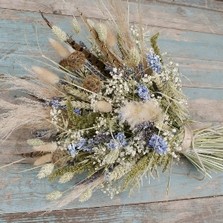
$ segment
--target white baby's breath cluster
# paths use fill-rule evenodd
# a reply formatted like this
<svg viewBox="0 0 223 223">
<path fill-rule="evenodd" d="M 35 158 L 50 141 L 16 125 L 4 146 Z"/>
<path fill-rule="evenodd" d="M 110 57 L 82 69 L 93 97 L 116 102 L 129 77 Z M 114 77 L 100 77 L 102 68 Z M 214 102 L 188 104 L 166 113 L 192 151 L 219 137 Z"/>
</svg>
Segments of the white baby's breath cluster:
<svg viewBox="0 0 223 223">
<path fill-rule="evenodd" d="M 53 125 L 58 126 L 58 122 L 62 120 L 59 118 L 60 113 L 61 115 L 61 110 L 57 109 L 54 107 L 52 107 L 50 111 L 51 120 L 52 124 L 55 124 Z"/>
<path fill-rule="evenodd" d="M 128 82 L 124 79 L 124 71 L 118 71 L 115 67 L 111 73 L 112 77 L 112 78 L 108 80 L 105 84 L 105 91 L 104 95 L 108 96 L 112 94 L 113 104 L 121 104 L 126 100 L 126 96 L 129 92 L 130 90 Z"/>
<path fill-rule="evenodd" d="M 178 64 L 174 64 L 172 61 L 168 61 L 170 62 L 163 66 L 162 74 L 161 72 L 160 78 L 161 78 L 163 82 L 170 82 L 174 84 L 177 88 L 181 88 L 182 87 L 181 74 L 179 71 Z"/>
</svg>

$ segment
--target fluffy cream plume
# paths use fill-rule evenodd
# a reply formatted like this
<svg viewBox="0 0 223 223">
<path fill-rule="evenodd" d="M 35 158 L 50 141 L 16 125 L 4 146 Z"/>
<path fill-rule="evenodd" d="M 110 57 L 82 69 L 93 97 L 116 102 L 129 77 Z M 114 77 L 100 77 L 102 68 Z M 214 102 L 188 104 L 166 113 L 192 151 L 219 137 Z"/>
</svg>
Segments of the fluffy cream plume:
<svg viewBox="0 0 223 223">
<path fill-rule="evenodd" d="M 50 71 L 45 68 L 40 67 L 36 66 L 33 66 L 32 68 L 33 72 L 37 75 L 38 79 L 45 83 L 47 83 L 53 85 L 57 84 L 59 81 L 60 80 L 58 76 L 54 73 Z"/>
<path fill-rule="evenodd" d="M 50 153 L 45 155 L 44 155 L 36 159 L 33 165 L 36 166 L 38 166 L 51 162 L 52 158 L 52 154 Z"/>
<path fill-rule="evenodd" d="M 114 29 L 109 28 L 107 31 L 107 38 L 106 43 L 108 47 L 113 47 L 117 45 L 117 36 L 116 38 L 117 34 L 116 31 L 112 30 Z"/>
<path fill-rule="evenodd" d="M 0 99 L 0 111 L 2 108 L 3 112 L 3 113 L 0 114 L 0 139 L 4 140 L 9 137 L 12 132 L 16 130 L 24 127 L 28 127 L 32 128 L 32 130 L 36 128 L 36 127 L 41 128 L 45 128 L 47 124 L 48 128 L 50 123 L 46 120 L 50 120 L 50 116 L 49 115 L 50 113 L 49 108 L 43 107 L 43 105 L 37 101 L 33 101 L 27 98 L 21 98 L 15 102 L 18 104 L 14 104 L 6 101 L 2 99 Z"/>
<path fill-rule="evenodd" d="M 127 121 L 129 125 L 133 128 L 138 124 L 142 123 L 143 122 L 148 121 L 157 123 L 161 123 L 163 120 L 163 114 L 162 110 L 159 106 L 158 103 L 152 100 L 144 102 L 135 102 L 137 101 L 128 102 L 120 109 L 120 113 L 123 121 Z"/>
<path fill-rule="evenodd" d="M 94 107 L 95 111 L 103 112 L 105 113 L 110 112 L 112 111 L 112 107 L 110 103 L 105 101 L 97 101 L 96 103 L 95 101 Z"/>
<path fill-rule="evenodd" d="M 49 41 L 51 45 L 59 55 L 63 58 L 65 58 L 69 56 L 70 55 L 70 51 L 66 48 L 60 43 L 57 41 L 53 39 L 49 38 Z"/>
<path fill-rule="evenodd" d="M 54 142 L 50 143 L 47 143 L 42 145 L 36 146 L 33 147 L 34 152 L 35 151 L 50 152 L 54 152 L 57 148 L 57 144 Z"/>
</svg>

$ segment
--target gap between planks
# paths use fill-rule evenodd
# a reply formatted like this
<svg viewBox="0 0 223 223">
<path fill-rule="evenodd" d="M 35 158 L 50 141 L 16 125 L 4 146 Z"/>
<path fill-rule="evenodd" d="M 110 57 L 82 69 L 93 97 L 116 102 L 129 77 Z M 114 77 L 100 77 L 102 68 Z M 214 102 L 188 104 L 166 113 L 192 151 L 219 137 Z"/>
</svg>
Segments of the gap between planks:
<svg viewBox="0 0 223 223">
<path fill-rule="evenodd" d="M 77 223 L 104 222 L 116 222 L 114 223 L 130 222 L 161 223 L 177 222 L 186 223 L 190 222 L 197 223 L 205 222 L 220 223 L 222 219 L 221 208 L 223 200 L 223 196 L 219 196 L 215 197 L 207 197 L 185 200 L 185 199 L 173 201 L 165 202 L 146 203 L 109 206 L 91 208 L 73 209 L 68 209 L 49 212 L 51 213 L 41 212 L 9 214 L 4 214 L 0 217 L 1 223 L 16 222 L 27 222 L 32 221 L 44 223 L 49 222 L 73 222 Z"/>
</svg>

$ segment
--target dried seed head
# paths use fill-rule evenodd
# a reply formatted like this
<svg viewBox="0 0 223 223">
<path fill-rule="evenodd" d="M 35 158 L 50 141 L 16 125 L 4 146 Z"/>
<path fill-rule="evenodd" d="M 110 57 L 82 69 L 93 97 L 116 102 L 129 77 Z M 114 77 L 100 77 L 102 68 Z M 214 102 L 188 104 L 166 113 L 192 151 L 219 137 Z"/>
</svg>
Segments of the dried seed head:
<svg viewBox="0 0 223 223">
<path fill-rule="evenodd" d="M 90 27 L 94 27 L 94 22 L 92 20 L 88 19 L 87 18 L 87 22 Z"/>
<path fill-rule="evenodd" d="M 83 83 L 83 87 L 91 91 L 96 93 L 100 91 L 102 86 L 102 82 L 101 82 L 99 77 L 95 75 L 87 75 L 84 80 Z"/>
<path fill-rule="evenodd" d="M 74 51 L 76 52 L 71 53 L 67 58 L 62 60 L 59 64 L 63 67 L 71 71 L 75 71 L 75 70 L 83 68 L 83 67 L 85 63 L 85 56 L 82 52 L 78 51 Z"/>
<path fill-rule="evenodd" d="M 103 42 L 106 42 L 107 36 L 107 28 L 105 24 L 101 23 L 97 23 L 94 27 L 98 35 L 99 40 Z"/>
<path fill-rule="evenodd" d="M 54 151 L 52 155 L 52 163 L 56 164 L 54 165 L 61 167 L 59 166 L 64 166 L 67 162 L 69 158 L 68 153 L 64 150 L 58 149 Z"/>
<path fill-rule="evenodd" d="M 92 197 L 92 193 L 93 193 L 92 189 L 88 188 L 84 193 L 83 192 L 79 198 L 79 201 L 82 202 L 84 202 L 88 200 Z"/>
<path fill-rule="evenodd" d="M 63 194 L 59 191 L 53 191 L 53 192 L 47 195 L 46 198 L 47 200 L 51 200 L 50 201 L 59 199 L 62 195 Z"/>
<path fill-rule="evenodd" d="M 72 23 L 74 30 L 77 34 L 80 32 L 80 27 L 78 22 L 76 18 L 74 17 L 72 21 Z"/>
<path fill-rule="evenodd" d="M 54 168 L 54 164 L 50 163 L 49 164 L 45 164 L 41 169 L 38 174 L 37 177 L 40 179 L 44 178 L 48 176 L 52 173 Z"/>
<path fill-rule="evenodd" d="M 68 38 L 67 34 L 62 30 L 58 27 L 56 26 L 52 26 L 52 32 L 63 42 L 65 42 Z"/>
<path fill-rule="evenodd" d="M 128 62 L 129 66 L 135 67 L 139 65 L 137 64 L 139 64 L 141 59 L 140 56 L 139 52 L 137 48 L 134 47 L 130 49 L 128 58 Z"/>
<path fill-rule="evenodd" d="M 45 141 L 40 140 L 42 139 L 35 138 L 31 138 L 33 139 L 28 139 L 27 142 L 28 145 L 33 146 L 38 146 L 46 144 L 43 142 Z"/>
<path fill-rule="evenodd" d="M 59 180 L 59 183 L 64 184 L 62 183 L 70 182 L 68 181 L 72 180 L 73 176 L 74 178 L 74 173 L 72 172 L 67 172 L 61 176 Z"/>
</svg>

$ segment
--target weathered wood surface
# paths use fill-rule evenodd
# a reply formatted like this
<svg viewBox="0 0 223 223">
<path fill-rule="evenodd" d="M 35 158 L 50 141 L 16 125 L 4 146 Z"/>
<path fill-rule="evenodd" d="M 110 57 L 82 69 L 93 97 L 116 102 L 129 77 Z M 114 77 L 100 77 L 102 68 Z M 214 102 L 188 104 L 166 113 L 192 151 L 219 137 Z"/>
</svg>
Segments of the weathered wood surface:
<svg viewBox="0 0 223 223">
<path fill-rule="evenodd" d="M 151 34 L 160 32 L 160 45 L 163 52 L 168 51 L 174 61 L 178 62 L 182 73 L 187 77 L 183 79 L 184 90 L 190 100 L 190 108 L 192 116 L 199 121 L 211 123 L 223 122 L 223 22 L 223 5 L 220 1 L 208 0 L 189 1 L 179 0 L 173 1 L 169 0 L 149 1 L 144 0 L 142 9 L 143 21 L 147 26 Z M 214 174 L 212 180 L 208 179 L 199 182 L 200 177 L 192 166 L 183 160 L 179 165 L 175 165 L 172 170 L 170 192 L 166 195 L 167 174 L 163 175 L 157 180 L 145 180 L 140 192 L 131 197 L 124 193 L 112 200 L 100 192 L 96 193 L 90 201 L 81 204 L 76 202 L 68 206 L 70 210 L 52 213 L 42 218 L 41 213 L 27 214 L 5 214 L 0 217 L 0 222 L 30 222 L 34 221 L 39 222 L 89 222 L 88 218 L 95 222 L 209 222 L 222 222 L 222 215 L 221 210 L 223 190 L 223 174 Z M 40 0 L 36 1 L 30 0 L 0 0 L 0 73 L 10 73 L 14 75 L 25 75 L 24 64 L 27 68 L 41 60 L 41 53 L 54 59 L 58 60 L 48 43 L 47 38 L 52 36 L 38 12 L 40 10 L 47 13 L 47 17 L 56 24 L 72 34 L 70 23 L 72 14 L 77 15 L 76 9 L 77 5 L 87 16 L 97 19 L 105 18 L 95 5 L 95 1 L 81 0 L 74 1 L 70 0 L 62 1 L 50 0 L 46 1 Z M 48 203 L 45 200 L 45 194 L 57 188 L 65 188 L 44 180 L 40 181 L 35 178 L 37 170 L 22 173 L 20 172 L 32 167 L 26 164 L 17 164 L 12 167 L 0 170 L 0 195 L 1 199 L 0 208 L 0 213 L 12 213 L 44 211 Z M 0 166 L 12 160 L 9 156 L 13 151 L 0 145 Z M 136 11 L 137 5 L 131 0 L 131 9 Z M 21 149 L 18 141 L 11 144 Z M 133 21 L 138 19 L 133 13 Z M 207 197 L 218 196 L 214 198 Z"/>
<path fill-rule="evenodd" d="M 15 223 L 33 222 L 40 223 L 54 223 L 58 222 L 63 223 L 89 223 L 94 222 L 103 223 L 107 222 L 116 223 L 176 223 L 222 223 L 222 210 L 223 196 L 218 197 L 210 197 L 198 199 L 181 200 L 166 202 L 146 203 L 142 203 L 122 206 L 118 205 L 111 207 L 107 206 L 99 208 L 67 210 L 54 211 L 45 215 L 43 212 L 14 214 L 0 216 L 1 223 L 6 223 L 17 222 Z"/>
</svg>

